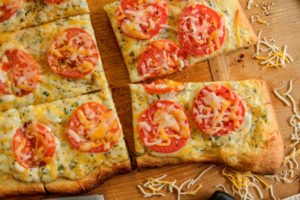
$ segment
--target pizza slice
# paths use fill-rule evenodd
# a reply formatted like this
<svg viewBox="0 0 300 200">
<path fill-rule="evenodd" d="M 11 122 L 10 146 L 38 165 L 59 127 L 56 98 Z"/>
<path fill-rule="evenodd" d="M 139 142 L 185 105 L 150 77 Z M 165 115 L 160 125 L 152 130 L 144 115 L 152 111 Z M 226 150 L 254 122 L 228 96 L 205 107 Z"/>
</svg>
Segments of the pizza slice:
<svg viewBox="0 0 300 200">
<path fill-rule="evenodd" d="M 108 178 L 114 175 L 124 173 L 130 171 L 131 167 L 121 126 L 112 99 L 109 88 L 100 92 L 66 99 L 43 104 L 25 107 L 18 110 L 14 109 L 1 113 L 0 114 L 0 196 L 30 194 L 38 194 L 47 192 L 58 194 L 73 194 L 85 192 L 96 186 Z"/>
<path fill-rule="evenodd" d="M 187 0 L 145 0 L 141 1 L 135 0 L 121 0 L 105 6 L 106 10 L 119 45 L 132 82 L 140 81 L 149 78 L 169 74 L 183 69 L 203 60 L 215 55 L 237 49 L 254 43 L 257 39 L 238 1 L 239 0 Z"/>
<path fill-rule="evenodd" d="M 89 9 L 86 0 L 38 0 L 40 1 L 32 0 L 0 0 L 0 33 L 5 32 L 15 31 L 21 29 L 43 24 L 63 18 L 83 14 L 89 13 Z"/>
<path fill-rule="evenodd" d="M 11 33 L 0 34 L 0 112 L 12 108 L 18 108 L 33 104 L 38 104 L 68 97 L 72 97 L 98 90 L 102 90 L 106 87 L 108 87 L 103 69 L 92 26 L 90 20 L 90 16 L 86 14 L 56 21 L 43 25 Z"/>
<path fill-rule="evenodd" d="M 223 163 L 239 170 L 256 172 L 265 174 L 274 172 L 282 163 L 284 154 L 283 143 L 278 127 L 275 114 L 269 94 L 266 83 L 260 80 L 252 80 L 225 82 L 200 82 L 180 83 L 164 79 L 148 84 L 130 84 L 132 103 L 134 137 L 137 163 L 138 167 L 156 167 L 171 164 L 190 162 L 212 162 Z"/>
</svg>

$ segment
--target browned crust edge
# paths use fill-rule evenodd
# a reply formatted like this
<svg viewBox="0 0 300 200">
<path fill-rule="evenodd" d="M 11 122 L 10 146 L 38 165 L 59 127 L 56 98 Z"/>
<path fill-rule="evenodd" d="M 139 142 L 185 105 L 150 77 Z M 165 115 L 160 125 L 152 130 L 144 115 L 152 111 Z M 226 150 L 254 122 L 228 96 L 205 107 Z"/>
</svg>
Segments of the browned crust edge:
<svg viewBox="0 0 300 200">
<path fill-rule="evenodd" d="M 52 194 L 56 194 L 73 195 L 81 193 L 86 192 L 96 187 L 101 184 L 106 180 L 116 175 L 118 175 L 130 172 L 132 170 L 131 165 L 129 159 L 128 161 L 118 164 L 116 164 L 110 167 L 104 166 L 101 167 L 97 169 L 92 172 L 87 176 L 82 179 L 76 180 L 71 180 L 64 178 L 60 178 L 54 181 L 55 182 L 46 183 L 45 186 L 46 191 Z"/>
<path fill-rule="evenodd" d="M 172 158 L 168 157 L 169 158 L 163 157 L 155 157 L 147 153 L 146 153 L 141 156 L 142 157 L 137 158 L 137 162 L 138 168 L 148 168 L 161 167 L 166 165 L 170 165 L 188 163 L 207 162 L 220 163 L 222 163 L 215 158 L 217 157 L 206 158 L 202 158 L 204 159 L 195 161 L 193 160 L 184 160 L 176 158 Z"/>
<path fill-rule="evenodd" d="M 10 175 L 5 174 L 1 173 L 0 176 L 0 197 L 10 196 L 25 195 L 30 195 L 45 194 L 46 192 L 42 183 L 27 183 L 16 180 L 15 178 Z"/>
</svg>

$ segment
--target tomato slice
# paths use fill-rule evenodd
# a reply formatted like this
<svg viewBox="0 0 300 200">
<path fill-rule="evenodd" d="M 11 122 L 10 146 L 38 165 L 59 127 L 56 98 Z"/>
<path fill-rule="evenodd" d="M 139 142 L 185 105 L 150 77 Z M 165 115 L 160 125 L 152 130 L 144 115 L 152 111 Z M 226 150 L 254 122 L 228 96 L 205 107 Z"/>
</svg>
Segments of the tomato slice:
<svg viewBox="0 0 300 200">
<path fill-rule="evenodd" d="M 147 92 L 152 93 L 168 93 L 175 92 L 179 91 L 184 90 L 184 83 L 176 82 L 171 80 L 165 79 L 158 79 L 149 84 L 143 84 L 143 85 Z"/>
<path fill-rule="evenodd" d="M 224 41 L 225 35 L 225 27 L 224 22 L 220 15 L 216 12 L 210 8 L 203 5 L 192 5 L 184 10 L 181 15 L 179 19 L 178 30 L 180 41 L 182 46 L 185 51 L 193 55 L 202 56 L 210 54 L 219 49 L 222 45 Z"/>
<path fill-rule="evenodd" d="M 139 75 L 145 79 L 146 78 L 164 75 L 169 74 L 173 72 L 181 70 L 185 67 L 189 67 L 189 63 L 187 59 L 187 55 L 181 50 L 181 48 L 174 43 L 168 40 L 158 40 L 149 44 L 144 52 L 139 56 L 138 63 L 138 69 Z"/>
<path fill-rule="evenodd" d="M 120 25 L 122 31 L 127 35 L 134 38 L 146 40 L 151 38 L 158 34 L 166 23 L 167 21 L 167 7 L 166 0 L 122 0 L 117 10 L 117 18 Z"/>
<path fill-rule="evenodd" d="M 172 153 L 177 151 L 184 147 L 188 140 L 190 136 L 190 132 L 188 120 L 183 108 L 174 101 L 162 100 L 157 102 L 151 106 L 141 114 L 139 119 L 138 126 L 138 130 L 140 137 L 145 145 L 152 150 L 157 152 L 166 153 Z"/>
<path fill-rule="evenodd" d="M 95 67 L 98 63 L 99 55 L 96 44 L 91 35 L 84 30 L 80 28 L 68 28 L 58 34 L 49 47 L 47 55 L 48 57 L 48 63 L 52 71 L 55 73 L 65 77 L 75 78 L 79 78 L 83 77 L 92 72 Z"/>
<path fill-rule="evenodd" d="M 93 152 L 91 153 L 105 152 L 112 148 L 118 141 L 121 135 L 121 130 L 118 121 L 113 112 L 103 105 L 97 102 L 89 102 L 80 106 L 72 115 L 69 120 L 67 124 L 67 135 L 68 139 L 73 146 L 77 149 L 83 152 Z"/>
<path fill-rule="evenodd" d="M 69 0 L 44 0 L 45 2 L 53 4 L 57 4 L 68 1 Z"/>
<path fill-rule="evenodd" d="M 194 104 L 192 110 L 192 116 L 197 125 L 205 134 L 212 135 L 224 135 L 234 131 L 240 127 L 244 120 L 245 116 L 245 108 L 244 104 L 241 99 L 237 93 L 224 86 L 220 85 L 208 85 L 200 91 L 195 99 Z"/>
<path fill-rule="evenodd" d="M 19 8 L 20 6 L 20 0 L 3 0 L 1 1 L 0 2 L 0 22 L 3 22 L 7 20 L 13 16 Z"/>
<path fill-rule="evenodd" d="M 19 164 L 26 168 L 41 167 L 52 161 L 53 158 L 56 151 L 56 146 L 55 141 L 50 129 L 46 126 L 40 123 L 26 123 L 17 130 L 13 138 L 13 147 L 14 155 L 16 159 Z"/>
<path fill-rule="evenodd" d="M 34 91 L 37 86 L 39 82 L 39 76 L 40 74 L 38 66 L 35 60 L 26 52 L 22 50 L 18 49 L 8 49 L 3 55 L 0 60 L 0 93 L 5 94 L 14 94 L 18 96 L 23 96 L 28 94 Z"/>
</svg>

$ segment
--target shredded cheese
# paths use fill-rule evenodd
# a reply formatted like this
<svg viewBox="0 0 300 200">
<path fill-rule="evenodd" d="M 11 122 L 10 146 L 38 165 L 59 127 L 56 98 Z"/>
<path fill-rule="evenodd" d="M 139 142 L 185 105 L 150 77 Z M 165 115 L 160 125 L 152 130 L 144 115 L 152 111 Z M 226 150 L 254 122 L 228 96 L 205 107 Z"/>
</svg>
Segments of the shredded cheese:
<svg viewBox="0 0 300 200">
<path fill-rule="evenodd" d="M 276 68 L 285 67 L 287 63 L 293 63 L 293 60 L 291 56 L 286 52 L 287 48 L 287 44 L 281 47 L 280 48 L 276 46 L 271 44 L 268 40 L 264 38 L 263 40 L 261 39 L 262 31 L 259 32 L 258 41 L 256 47 L 256 52 L 252 57 L 258 60 L 261 60 L 260 64 L 263 65 L 262 69 L 275 67 Z M 262 20 L 258 20 L 258 22 L 262 23 L 266 23 L 266 22 Z M 264 55 L 259 54 L 264 52 Z"/>
<path fill-rule="evenodd" d="M 215 165 L 211 165 L 211 166 L 202 171 L 199 176 L 198 176 L 194 179 L 191 178 L 186 180 L 179 185 L 176 184 L 177 180 L 171 181 L 166 180 L 164 179 L 168 176 L 166 174 L 160 177 L 156 178 L 148 178 L 147 182 L 146 183 L 137 185 L 137 186 L 142 193 L 143 193 L 144 197 L 161 196 L 165 197 L 165 193 L 159 192 L 163 189 L 168 192 L 173 193 L 176 191 L 177 195 L 177 200 L 181 200 L 181 195 L 195 195 L 202 187 L 201 183 L 193 190 L 185 190 L 183 189 L 188 189 L 201 179 L 201 177 L 208 171 L 214 167 L 215 167 Z"/>
</svg>

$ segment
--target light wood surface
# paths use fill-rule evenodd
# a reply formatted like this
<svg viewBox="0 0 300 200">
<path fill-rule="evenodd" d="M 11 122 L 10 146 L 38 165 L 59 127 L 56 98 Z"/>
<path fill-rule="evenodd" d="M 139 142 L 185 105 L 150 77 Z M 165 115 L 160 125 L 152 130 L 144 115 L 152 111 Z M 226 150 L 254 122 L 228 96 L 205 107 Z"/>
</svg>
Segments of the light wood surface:
<svg viewBox="0 0 300 200">
<path fill-rule="evenodd" d="M 300 89 L 300 64 L 299 60 L 300 54 L 300 0 L 274 0 L 270 1 L 266 0 L 267 3 L 275 3 L 269 11 L 271 15 L 262 17 L 267 20 L 269 25 L 265 25 L 254 22 L 253 26 L 256 32 L 263 29 L 263 36 L 267 38 L 275 38 L 277 46 L 288 44 L 287 52 L 293 57 L 295 62 L 287 65 L 287 67 L 279 70 L 273 69 L 260 70 L 260 66 L 257 61 L 251 58 L 254 52 L 254 46 L 226 54 L 218 56 L 207 61 L 202 62 L 182 72 L 173 74 L 166 77 L 174 80 L 183 81 L 195 81 L 240 80 L 254 78 L 258 78 L 266 80 L 270 88 L 280 85 L 283 80 L 294 79 L 294 89 L 292 95 L 297 101 L 297 105 L 299 109 Z M 113 96 L 124 131 L 130 154 L 133 155 L 134 151 L 132 132 L 132 126 L 131 105 L 128 85 L 129 81 L 128 74 L 107 17 L 102 7 L 114 0 L 88 0 L 91 13 L 92 21 L 107 78 L 112 90 Z M 137 188 L 137 184 L 143 183 L 149 177 L 158 177 L 164 174 L 168 174 L 168 179 L 171 180 L 177 179 L 180 183 L 188 178 L 195 178 L 200 172 L 211 164 L 201 164 L 189 164 L 169 166 L 155 169 L 139 170 L 134 169 L 132 173 L 114 177 L 87 194 L 100 193 L 104 194 L 106 200 L 134 200 L 144 198 Z M 181 199 L 206 199 L 216 190 L 215 186 L 223 183 L 230 192 L 231 184 L 219 173 L 224 166 L 218 165 L 201 178 L 200 182 L 204 187 L 194 196 L 185 196 Z M 274 104 L 281 132 L 284 138 L 286 144 L 288 144 L 289 137 L 292 130 L 289 126 L 287 121 L 291 113 L 291 109 L 285 106 L 272 95 L 272 99 Z M 299 176 L 295 181 L 289 184 L 278 183 L 274 185 L 274 190 L 277 197 L 283 198 L 300 192 Z M 245 10 L 248 16 L 260 14 L 261 16 L 262 10 L 254 6 L 249 10 L 246 9 L 247 0 L 241 0 L 242 6 Z M 43 199 L 45 196 L 36 196 L 32 197 L 24 197 L 6 198 L 9 199 Z M 270 199 L 269 192 L 263 189 L 265 199 Z M 168 195 L 163 199 L 176 199 L 176 195 Z M 155 200 L 160 198 L 155 197 L 147 199 Z M 263 1 L 254 0 L 255 4 Z M 300 175 L 300 169 L 296 173 Z M 133 166 L 135 162 L 133 158 Z"/>
</svg>

